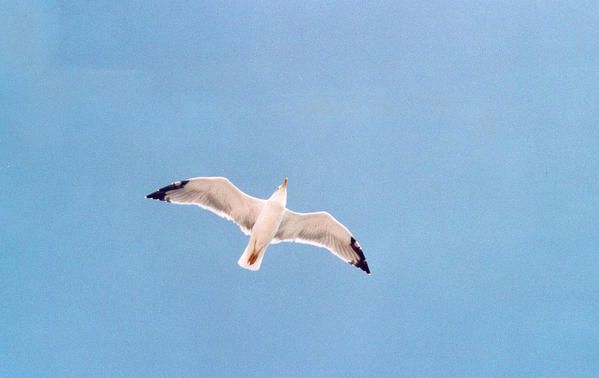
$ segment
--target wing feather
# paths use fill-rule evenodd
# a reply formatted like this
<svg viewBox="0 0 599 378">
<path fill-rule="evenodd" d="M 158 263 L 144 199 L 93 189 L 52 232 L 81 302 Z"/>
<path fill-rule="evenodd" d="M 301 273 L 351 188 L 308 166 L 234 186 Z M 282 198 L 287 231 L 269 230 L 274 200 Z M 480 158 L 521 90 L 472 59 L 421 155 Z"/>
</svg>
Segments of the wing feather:
<svg viewBox="0 0 599 378">
<path fill-rule="evenodd" d="M 245 234 L 249 235 L 260 212 L 265 202 L 264 200 L 247 195 L 230 182 L 227 178 L 221 177 L 197 177 L 175 182 L 160 189 L 145 197 L 176 204 L 191 205 L 197 205 L 237 224 Z"/>
<path fill-rule="evenodd" d="M 330 214 L 326 212 L 300 213 L 286 209 L 281 224 L 273 242 L 295 242 L 313 245 L 325 248 L 344 261 L 358 267 L 370 275 L 370 271 L 363 252 L 359 244 L 345 226 L 339 222 Z"/>
</svg>

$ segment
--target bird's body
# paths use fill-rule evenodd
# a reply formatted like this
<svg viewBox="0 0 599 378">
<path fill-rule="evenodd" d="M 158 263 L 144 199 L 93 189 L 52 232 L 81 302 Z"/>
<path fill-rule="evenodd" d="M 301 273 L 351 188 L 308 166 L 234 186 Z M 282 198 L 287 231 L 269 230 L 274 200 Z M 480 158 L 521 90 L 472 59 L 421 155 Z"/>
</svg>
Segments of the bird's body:
<svg viewBox="0 0 599 378">
<path fill-rule="evenodd" d="M 237 263 L 243 268 L 255 271 L 259 270 L 268 245 L 284 241 L 291 241 L 324 247 L 343 260 L 371 274 L 362 250 L 359 244 L 345 227 L 327 212 L 305 213 L 297 213 L 286 208 L 287 196 L 287 178 L 266 201 L 245 194 L 231 183 L 228 179 L 221 177 L 198 177 L 173 183 L 145 197 L 178 204 L 193 204 L 209 210 L 238 224 L 243 232 L 251 236 L 248 245 Z"/>
<path fill-rule="evenodd" d="M 247 269 L 256 271 L 260 268 L 263 256 L 274 237 L 279 229 L 281 222 L 283 218 L 286 205 L 286 191 L 280 193 L 276 192 L 267 200 L 257 218 L 253 228 L 249 242 L 244 252 L 238 261 L 239 265 Z"/>
</svg>

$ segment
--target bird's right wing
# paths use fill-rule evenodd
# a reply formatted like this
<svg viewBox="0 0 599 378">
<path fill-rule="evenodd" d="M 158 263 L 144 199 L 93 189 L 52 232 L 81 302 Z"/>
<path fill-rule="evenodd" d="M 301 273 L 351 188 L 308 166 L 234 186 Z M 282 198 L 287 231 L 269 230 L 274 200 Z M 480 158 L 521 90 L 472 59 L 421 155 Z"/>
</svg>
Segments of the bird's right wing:
<svg viewBox="0 0 599 378">
<path fill-rule="evenodd" d="M 363 252 L 359 244 L 345 226 L 336 220 L 333 216 L 326 212 L 298 213 L 287 209 L 284 213 L 283 218 L 278 231 L 275 236 L 274 243 L 285 241 L 295 242 L 314 245 L 325 248 L 344 261 L 358 267 L 370 275 L 370 271 Z"/>
<path fill-rule="evenodd" d="M 175 182 L 156 191 L 146 196 L 147 198 L 179 204 L 197 205 L 231 221 L 237 223 L 245 234 L 249 235 L 263 206 L 265 201 L 248 195 L 243 192 L 234 185 L 227 179 L 223 177 L 197 177 Z"/>
</svg>

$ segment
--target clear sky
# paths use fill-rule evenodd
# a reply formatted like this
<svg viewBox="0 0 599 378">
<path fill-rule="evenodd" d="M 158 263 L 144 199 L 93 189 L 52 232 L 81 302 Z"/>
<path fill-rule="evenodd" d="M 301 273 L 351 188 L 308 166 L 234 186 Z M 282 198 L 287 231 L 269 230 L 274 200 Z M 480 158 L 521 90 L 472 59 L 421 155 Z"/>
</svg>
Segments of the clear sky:
<svg viewBox="0 0 599 378">
<path fill-rule="evenodd" d="M 0 1 L 0 284 L 0 376 L 539 376 L 591 376 L 599 372 L 599 7 L 595 1 L 447 1 L 317 2 L 92 1 L 6 1 Z M 225 176 L 250 195 L 266 197 L 289 176 L 289 207 L 298 211 L 328 210 L 349 227 L 363 246 L 373 274 L 369 276 L 315 247 L 293 244 L 271 246 L 258 273 L 242 270 L 236 263 L 248 240 L 235 225 L 198 208 L 148 201 L 143 196 L 169 182 L 195 176 Z"/>
</svg>

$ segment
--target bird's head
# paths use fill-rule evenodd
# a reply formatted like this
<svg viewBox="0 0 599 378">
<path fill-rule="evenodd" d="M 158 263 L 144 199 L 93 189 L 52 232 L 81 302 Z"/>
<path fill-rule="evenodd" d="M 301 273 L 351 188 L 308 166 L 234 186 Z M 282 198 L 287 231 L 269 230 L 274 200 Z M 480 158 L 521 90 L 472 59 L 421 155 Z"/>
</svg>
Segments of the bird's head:
<svg viewBox="0 0 599 378">
<path fill-rule="evenodd" d="M 284 182 L 280 185 L 277 188 L 271 196 L 270 199 L 273 200 L 280 202 L 283 206 L 286 206 L 287 194 L 287 187 L 288 179 L 284 177 Z"/>
<path fill-rule="evenodd" d="M 285 176 L 284 181 L 281 185 L 279 185 L 277 190 L 282 190 L 286 191 L 287 184 L 288 182 L 288 178 L 286 177 Z"/>
</svg>

